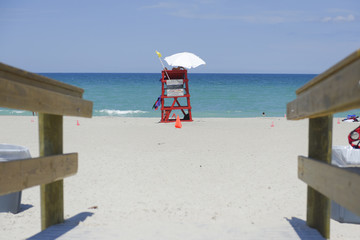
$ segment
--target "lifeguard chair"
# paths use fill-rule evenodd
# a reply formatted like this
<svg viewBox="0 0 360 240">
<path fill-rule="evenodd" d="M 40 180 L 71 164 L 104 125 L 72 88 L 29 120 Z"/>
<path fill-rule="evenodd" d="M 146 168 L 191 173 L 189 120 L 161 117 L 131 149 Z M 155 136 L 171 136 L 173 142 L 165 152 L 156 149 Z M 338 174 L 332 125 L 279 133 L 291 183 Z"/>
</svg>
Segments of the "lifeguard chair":
<svg viewBox="0 0 360 240">
<path fill-rule="evenodd" d="M 172 122 L 176 120 L 171 116 L 172 111 L 176 110 L 180 110 L 182 112 L 183 116 L 180 115 L 180 121 L 192 121 L 190 98 L 189 86 L 188 85 L 187 70 L 186 69 L 182 70 L 162 70 L 162 77 L 161 81 L 162 85 L 161 104 L 161 122 Z"/>
</svg>

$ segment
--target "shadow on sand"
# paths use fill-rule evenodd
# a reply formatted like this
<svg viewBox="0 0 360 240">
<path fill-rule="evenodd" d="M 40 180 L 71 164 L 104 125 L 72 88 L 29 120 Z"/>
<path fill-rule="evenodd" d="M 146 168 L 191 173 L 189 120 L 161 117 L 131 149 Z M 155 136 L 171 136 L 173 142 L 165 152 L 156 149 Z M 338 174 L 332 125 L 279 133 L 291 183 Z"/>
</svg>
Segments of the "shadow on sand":
<svg viewBox="0 0 360 240">
<path fill-rule="evenodd" d="M 33 205 L 29 204 L 21 204 L 20 207 L 18 214 L 19 213 L 23 212 L 33 207 Z"/>
<path fill-rule="evenodd" d="M 305 221 L 301 219 L 294 217 L 293 217 L 290 219 L 286 218 L 286 219 L 290 224 L 296 232 L 300 239 L 305 240 L 310 240 L 308 239 L 315 240 L 326 240 L 326 239 L 322 237 L 320 233 L 315 229 L 311 228 L 308 226 L 307 226 Z"/>
<path fill-rule="evenodd" d="M 87 217 L 90 217 L 94 214 L 90 212 L 83 212 L 65 220 L 64 223 L 58 224 L 57 224 L 46 229 L 27 239 L 32 240 L 51 239 L 55 239 L 68 232 L 74 228 L 81 222 L 85 221 Z"/>
</svg>

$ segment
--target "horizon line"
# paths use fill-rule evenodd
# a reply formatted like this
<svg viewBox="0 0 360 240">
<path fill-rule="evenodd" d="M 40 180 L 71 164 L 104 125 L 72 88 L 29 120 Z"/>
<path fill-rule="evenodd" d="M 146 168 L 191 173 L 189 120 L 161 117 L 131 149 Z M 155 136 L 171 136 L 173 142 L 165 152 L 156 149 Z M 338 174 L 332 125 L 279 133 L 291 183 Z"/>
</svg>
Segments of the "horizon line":
<svg viewBox="0 0 360 240">
<path fill-rule="evenodd" d="M 161 72 L 34 72 L 32 73 L 41 74 L 161 74 Z M 242 73 L 230 72 L 196 72 L 190 74 L 245 74 L 259 74 L 257 75 L 265 74 L 269 75 L 273 74 L 276 75 L 274 74 L 292 75 L 319 75 L 319 73 L 262 73 L 246 72 Z"/>
</svg>

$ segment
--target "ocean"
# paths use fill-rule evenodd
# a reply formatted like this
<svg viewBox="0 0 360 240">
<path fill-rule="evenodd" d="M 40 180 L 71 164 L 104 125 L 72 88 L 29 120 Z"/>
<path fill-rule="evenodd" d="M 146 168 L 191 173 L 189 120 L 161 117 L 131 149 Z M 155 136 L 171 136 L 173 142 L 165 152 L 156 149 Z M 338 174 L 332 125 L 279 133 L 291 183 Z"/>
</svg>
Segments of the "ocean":
<svg viewBox="0 0 360 240">
<path fill-rule="evenodd" d="M 286 104 L 297 97 L 294 91 L 317 75 L 312 74 L 207 74 L 193 73 L 188 72 L 191 107 L 193 118 L 214 117 L 238 118 L 253 117 L 261 117 L 263 112 L 269 117 L 283 117 L 286 113 Z M 153 104 L 161 94 L 161 73 L 41 73 L 39 74 L 85 89 L 84 99 L 94 101 L 93 116 L 139 117 L 160 117 L 162 111 L 152 109 Z M 32 115 L 32 112 L 0 108 L 0 115 Z"/>
</svg>

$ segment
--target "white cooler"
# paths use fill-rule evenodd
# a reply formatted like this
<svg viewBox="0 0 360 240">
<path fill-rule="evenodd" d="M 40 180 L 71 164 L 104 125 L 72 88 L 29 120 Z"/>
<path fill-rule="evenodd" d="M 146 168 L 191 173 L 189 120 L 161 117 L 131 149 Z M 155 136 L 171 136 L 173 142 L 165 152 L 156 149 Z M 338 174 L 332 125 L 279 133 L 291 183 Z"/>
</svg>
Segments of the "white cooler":
<svg viewBox="0 0 360 240">
<path fill-rule="evenodd" d="M 350 146 L 333 146 L 332 151 L 332 165 L 335 165 L 339 167 L 351 169 L 353 171 L 360 173 L 360 149 L 355 149 Z M 332 200 L 331 207 L 331 218 L 339 222 L 344 223 L 360 223 L 360 216 L 358 216 L 344 207 L 333 201 Z"/>
<path fill-rule="evenodd" d="M 9 161 L 19 159 L 31 158 L 30 151 L 26 148 L 21 146 L 5 144 L 0 144 L 0 162 L 7 161 Z M 21 199 L 21 190 L 20 192 L 16 192 L 0 196 L 0 212 L 5 212 L 18 213 L 20 209 Z"/>
</svg>

